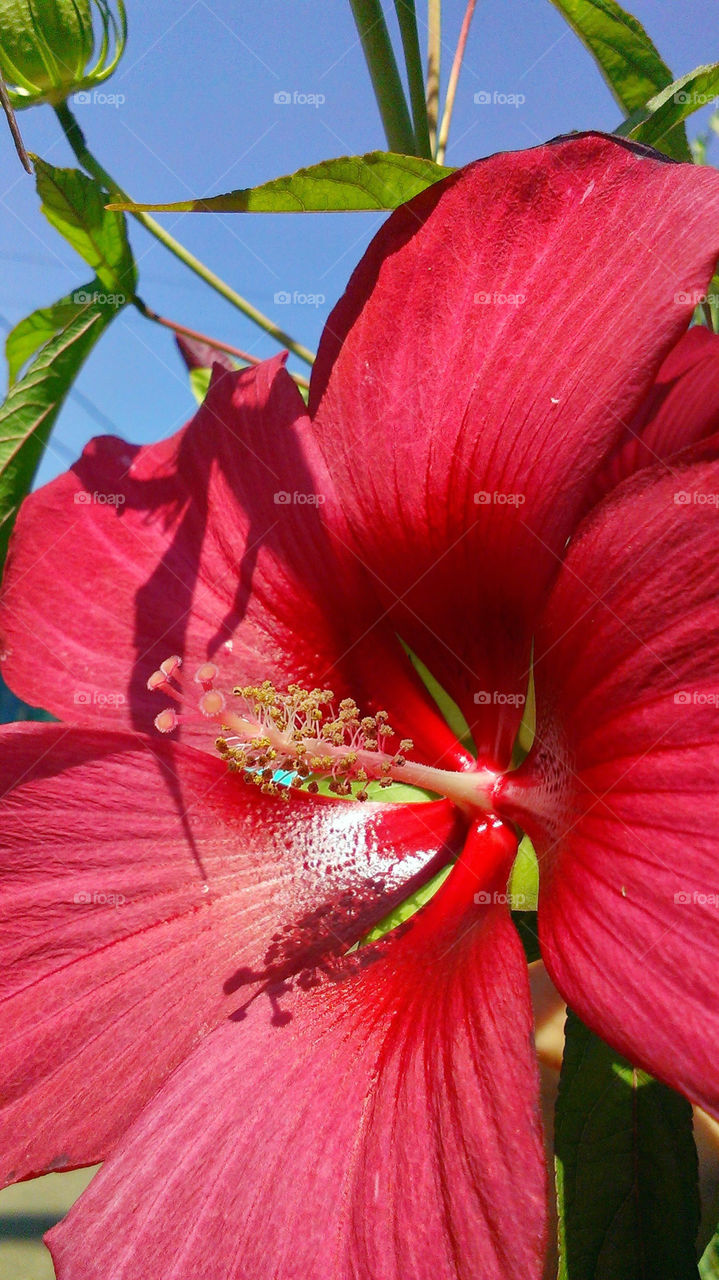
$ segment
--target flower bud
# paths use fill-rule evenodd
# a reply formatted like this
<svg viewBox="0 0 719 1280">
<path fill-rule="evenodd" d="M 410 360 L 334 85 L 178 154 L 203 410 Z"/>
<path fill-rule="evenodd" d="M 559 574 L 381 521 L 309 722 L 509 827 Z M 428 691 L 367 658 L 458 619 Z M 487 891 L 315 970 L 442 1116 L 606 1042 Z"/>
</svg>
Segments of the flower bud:
<svg viewBox="0 0 719 1280">
<path fill-rule="evenodd" d="M 124 49 L 126 34 L 126 18 L 123 0 L 116 0 L 116 13 L 111 0 L 0 0 L 0 71 L 7 84 L 12 105 L 17 108 L 44 103 L 59 104 L 76 91 L 86 89 L 106 79 L 117 65 Z"/>
</svg>

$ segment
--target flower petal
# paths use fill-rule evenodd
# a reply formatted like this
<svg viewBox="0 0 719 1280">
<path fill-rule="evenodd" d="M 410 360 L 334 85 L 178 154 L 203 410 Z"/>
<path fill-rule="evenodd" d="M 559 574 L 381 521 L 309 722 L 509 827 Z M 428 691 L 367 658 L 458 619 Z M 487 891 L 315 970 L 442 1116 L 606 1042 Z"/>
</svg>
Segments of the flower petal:
<svg viewBox="0 0 719 1280">
<path fill-rule="evenodd" d="M 127 1138 L 49 1241 L 60 1280 L 139 1280 L 160 1273 L 168 1280 L 207 1275 L 206 1260 L 227 1280 L 250 1276 L 255 1280 L 406 1280 L 503 1280 L 511 1274 L 539 1280 L 542 1270 L 545 1186 L 526 961 L 505 907 L 467 905 L 447 919 L 441 896 L 464 871 L 460 865 L 424 913 L 373 959 L 360 951 L 352 976 L 328 975 L 279 996 L 274 1014 L 264 999 L 254 1002 L 245 1019 L 215 1031 L 144 1112 Z"/>
<path fill-rule="evenodd" d="M 716 978 L 719 961 L 719 865 L 717 861 L 719 737 L 719 463 L 699 463 L 682 467 L 674 477 L 646 472 L 623 485 L 596 513 L 569 551 L 537 639 L 538 746 L 506 788 L 507 812 L 521 813 L 540 855 L 539 933 L 546 967 L 565 999 L 590 1027 L 632 1061 L 718 1115 L 719 1087 L 715 1048 L 719 1034 Z"/>
<path fill-rule="evenodd" d="M 269 975 L 278 981 L 353 941 L 462 846 L 463 829 L 447 803 L 363 805 L 293 793 L 289 802 L 262 795 L 203 752 L 124 734 L 101 734 L 48 725 L 3 730 L 0 736 L 2 871 L 0 906 L 0 1032 L 3 1111 L 0 1120 L 3 1180 L 11 1181 L 49 1169 L 89 1163 L 104 1157 L 148 1097 L 211 1027 L 247 1002 Z"/>
<path fill-rule="evenodd" d="M 139 450 L 111 436 L 94 440 L 74 468 L 30 497 L 22 508 L 11 546 L 0 611 L 0 643 L 6 680 L 18 695 L 66 720 L 149 730 L 163 702 L 146 688 L 148 676 L 172 653 L 183 657 L 191 673 L 211 657 L 227 687 L 270 679 L 276 684 L 329 685 L 340 698 L 349 693 L 360 697 L 364 713 L 382 707 L 394 712 L 393 724 L 433 760 L 452 748 L 453 739 L 416 679 L 392 629 L 375 625 L 383 609 L 367 589 L 359 562 L 331 540 L 320 513 L 332 505 L 332 486 L 316 453 L 301 397 L 279 358 L 233 375 L 217 366 L 210 393 L 190 425 L 171 439 Z M 213 736 L 202 723 L 182 725 L 182 740 L 212 750 Z"/>
<path fill-rule="evenodd" d="M 660 367 L 653 387 L 596 479 L 594 491 L 597 501 L 623 480 L 639 469 L 672 459 L 677 453 L 719 431 L 719 337 L 702 326 L 695 326 L 685 333 Z"/>
<path fill-rule="evenodd" d="M 424 192 L 393 214 L 372 243 L 326 327 L 313 373 L 310 402 L 318 437 L 349 521 L 356 550 L 383 585 L 384 600 L 395 609 L 397 629 L 461 704 L 481 747 L 506 757 L 520 716 L 516 696 L 524 694 L 533 621 L 586 501 L 594 474 L 647 393 L 660 363 L 690 322 L 694 291 L 703 292 L 719 252 L 719 177 L 695 166 L 671 163 L 651 150 L 608 136 L 588 134 L 477 162 Z M 502 725 L 496 742 L 497 698 L 509 696 Z"/>
</svg>

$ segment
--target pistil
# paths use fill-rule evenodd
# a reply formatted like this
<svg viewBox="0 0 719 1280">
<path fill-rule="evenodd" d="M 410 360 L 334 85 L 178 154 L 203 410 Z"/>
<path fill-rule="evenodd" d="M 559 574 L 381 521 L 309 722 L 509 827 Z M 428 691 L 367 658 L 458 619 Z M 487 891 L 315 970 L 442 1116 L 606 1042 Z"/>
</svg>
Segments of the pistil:
<svg viewBox="0 0 719 1280">
<path fill-rule="evenodd" d="M 214 686 L 218 672 L 213 663 L 204 663 L 193 677 L 203 691 L 196 705 L 202 717 L 216 723 L 220 731 L 215 744 L 230 769 L 266 793 L 289 798 L 291 787 L 318 793 L 320 779 L 327 779 L 330 792 L 362 801 L 369 799 L 368 783 L 376 780 L 383 789 L 397 780 L 444 796 L 469 813 L 496 811 L 496 791 L 502 776 L 488 767 L 460 772 L 440 769 L 411 758 L 413 743 L 403 738 L 393 751 L 390 745 L 398 741 L 385 711 L 363 717 L 353 699 L 345 698 L 337 705 L 332 690 L 305 689 L 293 684 L 283 693 L 267 681 L 260 685 L 234 687 L 231 701 Z M 178 683 L 180 660 L 173 655 L 148 679 L 148 688 L 180 697 L 172 682 Z M 168 734 L 189 717 L 168 707 L 154 719 L 158 731 Z"/>
</svg>

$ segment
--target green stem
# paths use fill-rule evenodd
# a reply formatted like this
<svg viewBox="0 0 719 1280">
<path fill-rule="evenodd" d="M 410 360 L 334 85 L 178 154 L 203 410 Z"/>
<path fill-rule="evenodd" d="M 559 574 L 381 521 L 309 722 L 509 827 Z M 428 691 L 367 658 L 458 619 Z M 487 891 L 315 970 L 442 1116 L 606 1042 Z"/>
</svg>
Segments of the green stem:
<svg viewBox="0 0 719 1280">
<path fill-rule="evenodd" d="M 362 45 L 389 148 L 396 153 L 411 155 L 417 154 L 416 144 L 405 96 L 381 5 L 380 0 L 349 0 Z"/>
<path fill-rule="evenodd" d="M 145 213 L 137 212 L 132 214 L 151 234 L 206 283 L 277 341 L 311 366 L 315 360 L 311 351 L 296 341 L 221 279 L 171 235 L 153 218 Z M 54 108 L 59 122 L 76 157 L 83 167 L 121 201 L 130 203 L 131 199 L 88 150 L 81 128 L 67 105 L 64 101 Z"/>
<path fill-rule="evenodd" d="M 437 127 L 439 108 L 441 30 L 441 0 L 428 0 L 428 44 L 426 93 L 430 143 L 432 151 L 432 155 L 436 155 L 437 135 Z"/>
<path fill-rule="evenodd" d="M 467 41 L 475 7 L 476 0 L 468 0 L 466 9 L 448 82 L 443 113 L 437 141 L 436 156 L 437 163 L 444 164 L 446 149 L 458 82 L 466 48 Z"/>
<path fill-rule="evenodd" d="M 23 166 L 28 173 L 32 174 L 33 170 L 26 150 L 23 141 L 15 115 L 2 74 L 0 74 L 0 104 L 5 114 L 17 154 Z"/>
<path fill-rule="evenodd" d="M 395 0 L 395 6 L 402 42 L 409 87 L 415 138 L 418 152 L 427 158 L 431 158 L 431 153 L 423 72 L 416 16 L 415 0 Z"/>
</svg>

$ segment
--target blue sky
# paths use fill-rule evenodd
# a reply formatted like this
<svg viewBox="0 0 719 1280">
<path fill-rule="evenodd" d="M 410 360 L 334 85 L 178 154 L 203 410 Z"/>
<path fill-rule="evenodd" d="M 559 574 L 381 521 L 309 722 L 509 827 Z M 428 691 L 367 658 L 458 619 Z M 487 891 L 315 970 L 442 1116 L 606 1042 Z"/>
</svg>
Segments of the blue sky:
<svg viewBox="0 0 719 1280">
<path fill-rule="evenodd" d="M 130 35 L 123 62 L 104 90 L 123 99 L 120 105 L 99 102 L 74 108 L 93 151 L 121 184 L 139 199 L 172 200 L 248 186 L 330 156 L 371 150 L 385 144 L 348 0 L 192 0 L 159 0 L 152 4 L 127 0 Z M 548 0 L 479 0 L 458 94 L 447 162 L 457 165 L 497 150 L 523 148 L 570 129 L 614 128 L 620 113 L 592 61 Z M 316 347 L 324 320 L 381 219 L 373 214 L 328 215 L 159 215 L 168 228 L 230 283 L 306 345 Z M 194 403 L 171 336 L 129 308 L 120 315 L 89 360 L 61 416 L 39 477 L 44 481 L 69 465 L 92 435 L 113 431 L 136 443 L 170 434 L 192 413 Z M 0 325 L 4 331 L 35 307 L 44 306 L 85 281 L 88 270 L 39 214 L 32 179 L 23 174 L 5 139 L 0 190 Z M 130 232 L 140 269 L 140 293 L 154 310 L 264 357 L 278 349 L 271 340 L 197 280 L 134 222 Z M 682 0 L 680 22 L 677 5 L 635 0 L 631 10 L 643 22 L 676 75 L 717 57 L 716 0 Z M 26 110 L 19 117 L 28 147 L 56 165 L 73 161 L 49 107 Z M 444 70 L 447 74 L 464 8 L 464 0 L 444 0 Z M 473 96 L 481 90 L 525 96 L 522 106 L 476 104 Z M 281 91 L 325 97 L 320 106 L 274 102 Z M 321 304 L 275 305 L 275 293 L 321 296 Z M 706 111 L 690 122 L 695 133 Z"/>
</svg>

